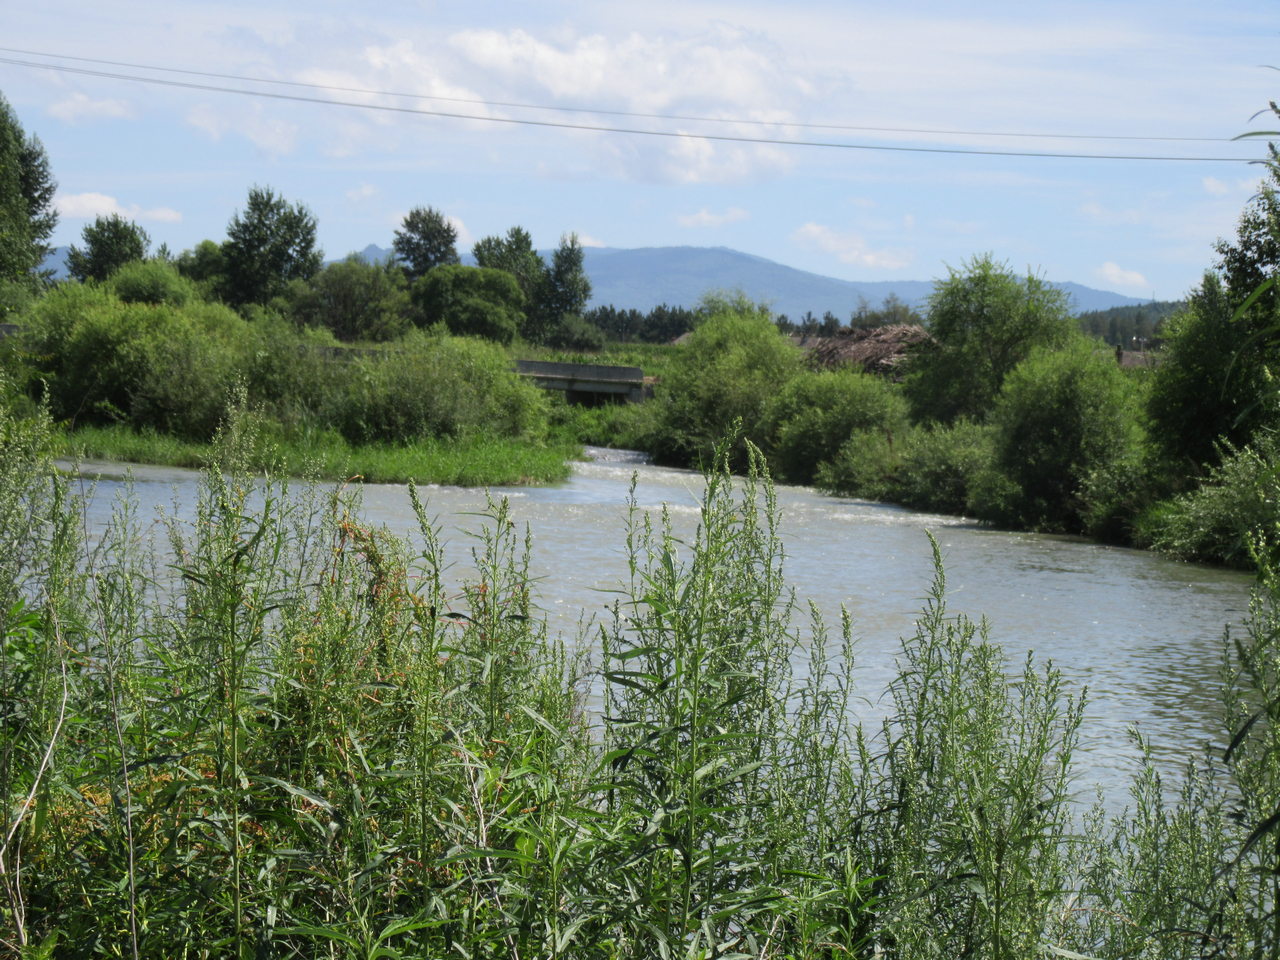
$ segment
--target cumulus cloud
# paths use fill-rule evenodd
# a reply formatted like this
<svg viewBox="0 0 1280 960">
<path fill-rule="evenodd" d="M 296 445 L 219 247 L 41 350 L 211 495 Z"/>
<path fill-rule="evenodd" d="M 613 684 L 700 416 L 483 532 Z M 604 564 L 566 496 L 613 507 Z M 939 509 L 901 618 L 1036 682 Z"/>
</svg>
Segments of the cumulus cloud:
<svg viewBox="0 0 1280 960">
<path fill-rule="evenodd" d="M 1144 276 L 1136 271 L 1123 269 L 1114 262 L 1107 262 L 1093 272 L 1101 280 L 1112 285 L 1133 288 L 1146 288 L 1150 286 Z"/>
<path fill-rule="evenodd" d="M 374 187 L 367 182 L 355 189 L 348 191 L 346 195 L 348 199 L 354 202 L 362 202 L 372 198 L 376 191 Z"/>
<path fill-rule="evenodd" d="M 698 213 L 676 217 L 677 222 L 681 225 L 687 227 L 718 227 L 746 219 L 750 216 L 744 209 L 732 207 L 722 214 L 717 214 L 704 207 Z"/>
<path fill-rule="evenodd" d="M 1203 184 L 1207 192 L 1214 195 L 1224 195 L 1228 192 L 1229 188 L 1226 184 L 1214 177 L 1204 177 Z"/>
<path fill-rule="evenodd" d="M 604 242 L 585 233 L 579 233 L 577 236 L 579 243 L 584 247 L 604 248 L 608 245 Z"/>
<path fill-rule="evenodd" d="M 773 129 L 739 121 L 748 120 L 781 125 L 794 118 L 794 111 L 814 85 L 787 62 L 776 47 L 755 35 L 716 26 L 693 36 L 643 36 L 635 32 L 619 38 L 593 35 L 552 42 L 523 31 L 468 30 L 453 34 L 449 43 L 471 69 L 481 71 L 487 86 L 502 85 L 505 98 L 590 106 L 605 111 L 689 114 L 723 120 L 708 127 L 603 115 L 597 121 L 680 133 L 680 139 L 619 138 L 608 134 L 574 133 L 574 138 L 591 144 L 597 159 L 625 178 L 668 182 L 733 182 L 790 171 L 797 160 L 783 149 L 766 145 L 727 144 L 702 138 L 704 132 L 758 136 Z M 580 115 L 574 121 L 592 124 L 591 115 Z"/>
<path fill-rule="evenodd" d="M 793 233 L 791 239 L 802 248 L 835 254 L 839 262 L 885 269 L 899 269 L 910 264 L 913 258 L 912 251 L 899 249 L 871 250 L 863 238 L 855 234 L 839 231 L 812 221 L 805 224 Z"/>
<path fill-rule="evenodd" d="M 136 204 L 125 208 L 113 197 L 95 191 L 72 195 L 60 194 L 55 198 L 55 206 L 61 215 L 70 219 L 87 219 L 103 216 L 117 215 L 135 221 L 181 222 L 182 216 L 180 212 L 167 207 L 161 207 L 145 210 Z"/>
<path fill-rule="evenodd" d="M 51 105 L 48 109 L 49 115 L 73 124 L 83 120 L 102 119 L 115 119 L 131 117 L 132 112 L 127 102 L 115 99 L 93 100 L 81 93 L 73 93 L 70 98 Z"/>
</svg>

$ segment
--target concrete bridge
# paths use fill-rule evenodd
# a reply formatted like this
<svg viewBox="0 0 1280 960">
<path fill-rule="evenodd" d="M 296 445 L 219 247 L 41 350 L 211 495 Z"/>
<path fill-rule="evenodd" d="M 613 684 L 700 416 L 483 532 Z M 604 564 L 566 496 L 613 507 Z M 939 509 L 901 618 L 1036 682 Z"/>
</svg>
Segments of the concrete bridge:
<svg viewBox="0 0 1280 960">
<path fill-rule="evenodd" d="M 642 368 L 612 365 L 582 364 L 527 360 L 516 360 L 516 372 L 521 376 L 527 378 L 543 389 L 564 391 L 570 403 L 586 405 L 624 401 L 638 403 L 645 399 L 645 388 Z"/>
</svg>

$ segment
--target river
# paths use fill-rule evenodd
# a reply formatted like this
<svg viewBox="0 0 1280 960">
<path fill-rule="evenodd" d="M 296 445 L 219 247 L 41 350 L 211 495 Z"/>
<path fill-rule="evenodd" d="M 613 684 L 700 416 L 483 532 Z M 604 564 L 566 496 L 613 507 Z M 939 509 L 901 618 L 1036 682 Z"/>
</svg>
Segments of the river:
<svg viewBox="0 0 1280 960">
<path fill-rule="evenodd" d="M 1102 786 L 1114 811 L 1123 804 L 1137 755 L 1127 732 L 1134 724 L 1150 737 L 1161 764 L 1171 770 L 1209 743 L 1221 743 L 1217 690 L 1224 625 L 1239 625 L 1246 613 L 1252 579 L 1246 574 L 1168 561 L 1148 552 L 1097 545 L 1079 538 L 1000 532 L 954 517 L 922 514 L 891 506 L 820 495 L 808 488 L 778 487 L 787 576 L 802 603 L 811 598 L 836 629 L 842 604 L 851 611 L 857 637 L 858 710 L 866 721 L 878 720 L 901 637 L 909 634 L 933 573 L 928 531 L 938 539 L 944 555 L 950 611 L 989 620 L 991 639 L 1002 646 L 1016 670 L 1028 651 L 1061 667 L 1070 691 L 1088 687 L 1089 699 L 1078 762 L 1080 800 L 1091 800 L 1094 783 Z M 581 613 L 601 613 L 627 572 L 624 533 L 627 491 L 634 472 L 639 505 L 656 512 L 666 503 L 679 532 L 693 532 L 703 480 L 695 473 L 651 466 L 632 454 L 588 448 L 591 462 L 575 463 L 569 481 L 547 486 L 492 490 L 493 497 L 509 496 L 515 520 L 528 523 L 533 534 L 533 570 L 552 629 L 573 636 Z M 448 556 L 464 571 L 472 532 L 482 521 L 471 513 L 485 508 L 483 490 L 431 486 L 422 491 L 444 528 Z M 131 467 L 141 517 L 153 516 L 160 507 L 185 513 L 195 501 L 198 474 L 182 469 Z M 366 519 L 399 534 L 410 534 L 416 526 L 404 485 L 369 485 L 362 490 Z M 126 469 L 119 464 L 85 464 L 83 473 L 99 476 L 87 510 L 91 536 L 105 521 Z"/>
</svg>

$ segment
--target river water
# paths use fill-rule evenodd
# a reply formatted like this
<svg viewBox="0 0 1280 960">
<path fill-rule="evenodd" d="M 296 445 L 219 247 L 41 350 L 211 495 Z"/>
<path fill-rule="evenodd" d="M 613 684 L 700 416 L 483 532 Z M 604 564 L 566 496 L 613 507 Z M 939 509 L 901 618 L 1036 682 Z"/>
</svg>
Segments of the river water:
<svg viewBox="0 0 1280 960">
<path fill-rule="evenodd" d="M 1101 784 L 1113 810 L 1123 804 L 1137 754 L 1127 731 L 1135 725 L 1150 738 L 1160 763 L 1172 771 L 1186 758 L 1221 740 L 1217 689 L 1225 625 L 1238 626 L 1247 612 L 1251 578 L 1244 574 L 1174 562 L 1140 551 L 1098 545 L 1076 538 L 1000 532 L 954 517 L 923 514 L 885 505 L 823 496 L 805 487 L 778 487 L 787 577 L 802 604 L 812 598 L 837 636 L 841 604 L 851 612 L 858 641 L 858 711 L 873 724 L 886 708 L 882 696 L 903 636 L 909 634 L 933 575 L 929 531 L 943 548 L 950 611 L 989 620 L 991 639 L 1002 645 L 1015 670 L 1029 651 L 1061 668 L 1070 691 L 1088 687 L 1089 699 L 1078 762 L 1081 800 L 1090 801 L 1094 784 Z M 693 533 L 703 481 L 697 473 L 650 466 L 632 454 L 588 448 L 591 462 L 576 463 L 567 483 L 490 491 L 510 498 L 514 520 L 529 524 L 533 537 L 533 569 L 552 629 L 573 637 L 582 612 L 601 614 L 627 573 L 624 532 L 627 493 L 634 472 L 639 506 L 656 512 L 666 503 L 679 533 Z M 444 529 L 448 555 L 464 571 L 472 539 L 464 534 L 479 527 L 486 499 L 482 490 L 431 486 L 422 492 Z M 199 474 L 185 470 L 136 466 L 131 468 L 141 518 L 153 517 L 159 508 L 186 514 L 195 501 Z M 369 485 L 362 490 L 366 519 L 399 534 L 410 534 L 417 528 L 404 485 Z M 104 525 L 126 469 L 117 464 L 85 464 L 83 473 L 99 477 L 88 507 L 90 534 Z"/>
</svg>

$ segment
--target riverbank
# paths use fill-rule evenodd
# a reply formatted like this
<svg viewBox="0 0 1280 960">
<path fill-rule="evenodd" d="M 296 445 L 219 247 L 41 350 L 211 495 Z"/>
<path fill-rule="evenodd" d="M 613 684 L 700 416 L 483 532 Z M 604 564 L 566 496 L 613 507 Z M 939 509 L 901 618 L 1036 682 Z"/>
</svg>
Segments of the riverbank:
<svg viewBox="0 0 1280 960">
<path fill-rule="evenodd" d="M 247 468 L 283 475 L 337 481 L 358 478 L 368 483 L 417 483 L 475 487 L 531 485 L 563 481 L 569 477 L 571 461 L 582 457 L 581 445 L 565 441 L 538 444 L 515 439 L 477 436 L 454 439 L 429 439 L 401 444 L 394 443 L 350 444 L 334 431 L 313 431 L 291 436 L 265 425 L 247 449 Z M 200 469 L 215 461 L 218 444 L 185 441 L 169 435 L 117 426 L 86 427 L 54 436 L 54 455 L 63 459 L 96 460 Z"/>
</svg>

